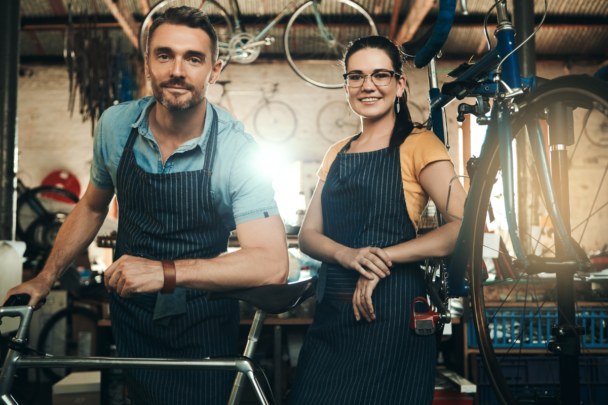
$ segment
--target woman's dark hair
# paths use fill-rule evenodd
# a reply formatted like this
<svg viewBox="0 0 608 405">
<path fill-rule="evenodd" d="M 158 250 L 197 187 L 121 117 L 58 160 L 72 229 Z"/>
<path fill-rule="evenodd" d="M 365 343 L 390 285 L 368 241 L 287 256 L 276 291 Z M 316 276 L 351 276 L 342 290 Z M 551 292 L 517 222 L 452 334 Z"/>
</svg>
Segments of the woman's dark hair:
<svg viewBox="0 0 608 405">
<path fill-rule="evenodd" d="M 391 61 L 396 75 L 404 75 L 403 68 L 405 56 L 398 45 L 386 37 L 378 36 L 367 36 L 369 37 L 360 38 L 350 43 L 343 57 L 343 64 L 345 73 L 347 73 L 347 66 L 349 58 L 355 53 L 361 50 L 370 49 L 378 49 L 385 52 Z M 413 123 L 410 112 L 407 106 L 407 91 L 404 91 L 403 96 L 398 99 L 400 111 L 396 116 L 396 120 L 393 129 L 389 144 L 389 149 L 396 149 L 402 144 L 411 132 L 413 128 L 424 128 L 424 125 L 419 123 Z M 409 82 L 407 85 L 409 90 Z"/>
<path fill-rule="evenodd" d="M 209 19 L 205 13 L 198 9 L 186 6 L 168 8 L 159 18 L 153 21 L 148 33 L 147 50 L 149 53 L 149 46 L 153 34 L 156 29 L 163 24 L 168 24 L 186 26 L 190 28 L 196 28 L 201 29 L 210 36 L 211 44 L 211 54 L 213 64 L 218 58 L 218 40 L 217 35 Z"/>
</svg>

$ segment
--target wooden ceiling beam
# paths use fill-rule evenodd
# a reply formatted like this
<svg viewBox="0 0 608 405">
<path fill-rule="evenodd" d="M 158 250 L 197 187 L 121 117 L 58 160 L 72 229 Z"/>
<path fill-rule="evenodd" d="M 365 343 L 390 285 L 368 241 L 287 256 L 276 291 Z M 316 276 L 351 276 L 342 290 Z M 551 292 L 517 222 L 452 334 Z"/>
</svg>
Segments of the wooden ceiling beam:
<svg viewBox="0 0 608 405">
<path fill-rule="evenodd" d="M 399 15 L 401 8 L 402 0 L 395 0 L 390 22 L 389 35 L 388 35 L 390 39 L 394 39 L 398 21 Z"/>
<path fill-rule="evenodd" d="M 139 42 L 137 33 L 139 32 L 139 24 L 135 20 L 132 14 L 122 0 L 118 0 L 115 4 L 112 0 L 104 0 L 104 2 L 128 38 L 136 49 L 139 50 Z"/>
<path fill-rule="evenodd" d="M 608 24 L 595 24 L 591 25 L 577 24 L 544 24 L 542 28 L 549 29 L 560 29 L 569 30 L 576 29 L 595 30 L 599 29 L 603 30 L 608 29 Z M 65 30 L 66 23 L 44 23 L 40 24 L 32 23 L 27 23 L 20 28 L 24 31 L 28 31 Z M 454 23 L 452 29 L 460 29 L 464 28 L 479 29 L 483 29 L 483 24 L 476 23 L 470 24 L 458 24 Z M 117 29 L 122 27 L 118 22 L 102 22 L 97 24 L 97 28 L 106 28 Z M 335 23 L 333 24 L 324 24 L 329 27 L 357 27 L 353 24 L 346 25 Z M 261 29 L 266 26 L 263 24 L 249 24 L 248 27 Z M 376 24 L 378 28 L 390 28 L 389 24 L 385 23 Z M 496 30 L 496 24 L 488 24 L 489 31 Z M 274 27 L 280 29 L 284 29 L 286 24 L 278 24 Z M 423 24 L 421 28 L 427 28 L 431 25 Z M 80 23 L 74 23 L 73 27 L 79 27 Z M 294 24 L 294 27 L 301 27 L 297 24 Z M 364 24 L 360 27 L 365 27 L 369 25 Z"/>
<path fill-rule="evenodd" d="M 63 17 L 67 16 L 67 12 L 62 0 L 48 0 L 50 6 L 52 10 L 54 15 L 58 17 Z"/>
<path fill-rule="evenodd" d="M 149 0 L 139 0 L 139 2 L 142 14 L 145 16 L 149 13 L 150 9 Z"/>
<path fill-rule="evenodd" d="M 435 3 L 434 0 L 415 0 L 405 20 L 401 26 L 397 34 L 395 40 L 399 45 L 412 39 L 428 13 L 433 7 Z"/>
</svg>

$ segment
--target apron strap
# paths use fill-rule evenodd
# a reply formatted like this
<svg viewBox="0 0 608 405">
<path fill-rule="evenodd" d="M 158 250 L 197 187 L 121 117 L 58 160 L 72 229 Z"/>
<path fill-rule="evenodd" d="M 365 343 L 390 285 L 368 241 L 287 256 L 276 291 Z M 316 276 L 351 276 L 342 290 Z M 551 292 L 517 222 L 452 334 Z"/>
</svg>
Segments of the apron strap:
<svg viewBox="0 0 608 405">
<path fill-rule="evenodd" d="M 128 139 L 126 145 L 125 143 L 124 152 L 126 152 L 131 151 L 136 140 L 138 135 L 138 128 L 133 127 L 131 131 Z M 139 113 L 139 114 L 135 121 L 136 123 L 139 119 L 143 111 Z"/>
<path fill-rule="evenodd" d="M 215 160 L 217 140 L 218 124 L 218 119 L 217 114 L 213 106 L 209 104 L 213 113 L 213 116 L 211 128 L 205 151 L 205 160 L 203 169 L 206 174 L 210 176 L 212 173 L 212 171 Z"/>
</svg>

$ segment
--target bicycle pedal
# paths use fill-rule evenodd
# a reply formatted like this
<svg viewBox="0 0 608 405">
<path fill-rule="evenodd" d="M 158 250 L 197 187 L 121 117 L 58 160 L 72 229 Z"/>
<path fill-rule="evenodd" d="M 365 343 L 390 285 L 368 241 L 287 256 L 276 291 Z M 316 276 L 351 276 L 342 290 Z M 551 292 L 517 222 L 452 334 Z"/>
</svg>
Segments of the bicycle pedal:
<svg viewBox="0 0 608 405">
<path fill-rule="evenodd" d="M 427 300 L 423 297 L 418 297 L 413 300 L 410 321 L 410 327 L 417 335 L 426 336 L 434 334 L 436 330 L 439 319 L 439 314 L 431 310 Z M 426 304 L 427 308 L 426 312 L 415 312 L 415 306 L 417 302 L 422 302 Z"/>
</svg>

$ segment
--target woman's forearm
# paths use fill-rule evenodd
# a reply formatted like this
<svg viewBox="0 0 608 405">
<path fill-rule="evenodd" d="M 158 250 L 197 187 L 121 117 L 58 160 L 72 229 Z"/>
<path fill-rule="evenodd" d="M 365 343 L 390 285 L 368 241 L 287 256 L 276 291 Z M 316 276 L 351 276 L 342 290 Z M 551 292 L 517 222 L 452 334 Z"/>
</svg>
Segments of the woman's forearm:
<svg viewBox="0 0 608 405">
<path fill-rule="evenodd" d="M 307 255 L 316 260 L 328 263 L 339 263 L 338 257 L 347 247 L 336 242 L 316 230 L 310 229 L 302 229 L 299 235 L 299 240 L 300 250 Z"/>
<path fill-rule="evenodd" d="M 430 258 L 447 256 L 453 252 L 461 225 L 461 221 L 453 221 L 438 228 L 422 236 L 400 244 L 383 249 L 390 257 L 394 263 L 404 263 L 413 262 Z"/>
</svg>

